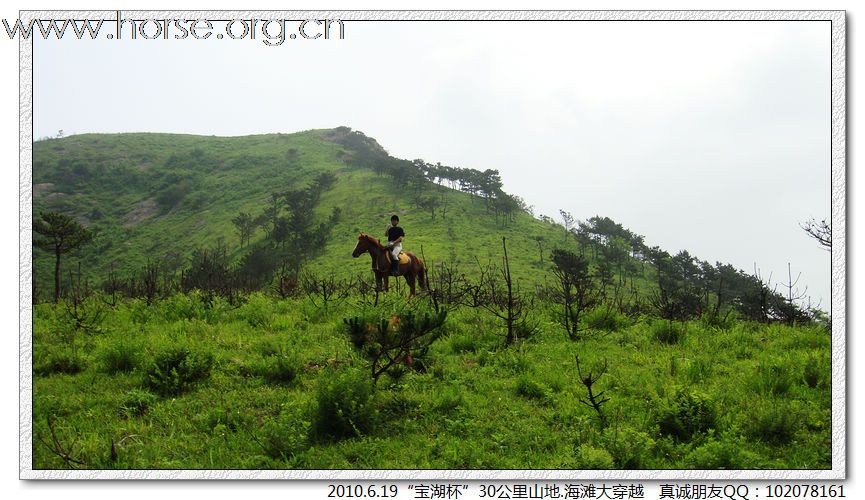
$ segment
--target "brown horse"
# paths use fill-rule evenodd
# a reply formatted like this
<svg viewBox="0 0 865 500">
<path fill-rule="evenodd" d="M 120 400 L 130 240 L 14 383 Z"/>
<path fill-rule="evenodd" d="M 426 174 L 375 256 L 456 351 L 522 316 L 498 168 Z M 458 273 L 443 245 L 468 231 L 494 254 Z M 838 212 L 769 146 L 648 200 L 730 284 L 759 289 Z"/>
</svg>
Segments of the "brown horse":
<svg viewBox="0 0 865 500">
<path fill-rule="evenodd" d="M 384 247 L 379 240 L 365 233 L 360 233 L 357 243 L 352 255 L 355 259 L 367 251 L 372 257 L 372 267 L 375 273 L 376 281 L 376 290 L 381 291 L 388 291 L 388 280 L 390 273 L 392 256 L 390 251 Z M 398 264 L 398 275 L 404 276 L 410 287 L 410 295 L 415 295 L 415 282 L 420 285 L 421 289 L 426 289 L 428 284 L 426 280 L 426 272 L 423 260 L 411 252 L 404 252 L 409 258 L 408 264 Z"/>
</svg>

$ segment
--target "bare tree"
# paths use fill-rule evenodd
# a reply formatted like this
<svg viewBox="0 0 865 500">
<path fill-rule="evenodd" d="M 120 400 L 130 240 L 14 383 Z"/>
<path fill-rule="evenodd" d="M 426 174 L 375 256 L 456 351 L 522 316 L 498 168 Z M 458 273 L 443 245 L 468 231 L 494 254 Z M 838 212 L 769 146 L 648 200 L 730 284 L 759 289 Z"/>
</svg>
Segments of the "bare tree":
<svg viewBox="0 0 865 500">
<path fill-rule="evenodd" d="M 813 218 L 800 225 L 807 234 L 813 238 L 826 250 L 831 250 L 832 244 L 832 236 L 831 225 L 827 224 L 825 219 L 818 222 Z"/>
<path fill-rule="evenodd" d="M 526 320 L 529 309 L 524 298 L 519 293 L 514 284 L 511 276 L 505 238 L 502 237 L 503 250 L 502 269 L 497 269 L 493 266 L 489 266 L 486 270 L 482 268 L 481 272 L 484 285 L 486 299 L 482 305 L 487 310 L 505 322 L 506 328 L 506 336 L 505 341 L 506 345 L 511 345 L 517 340 L 519 332 L 524 336 L 531 333 L 531 328 L 526 327 Z"/>
</svg>

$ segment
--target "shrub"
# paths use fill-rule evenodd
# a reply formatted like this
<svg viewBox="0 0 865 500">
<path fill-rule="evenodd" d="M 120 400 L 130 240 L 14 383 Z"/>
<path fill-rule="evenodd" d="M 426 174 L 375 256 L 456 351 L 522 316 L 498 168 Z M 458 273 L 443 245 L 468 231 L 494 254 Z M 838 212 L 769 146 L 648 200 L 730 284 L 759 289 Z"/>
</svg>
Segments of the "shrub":
<svg viewBox="0 0 865 500">
<path fill-rule="evenodd" d="M 546 399 L 548 397 L 547 390 L 544 386 L 533 380 L 524 374 L 517 378 L 516 390 L 517 394 L 529 399 L 542 400 Z"/>
<path fill-rule="evenodd" d="M 355 371 L 348 371 L 343 373 L 326 375 L 320 379 L 317 392 L 317 404 L 312 426 L 313 431 L 316 436 L 327 439 L 337 439 L 360 436 L 368 432 L 372 429 L 375 417 L 375 411 L 373 399 L 373 388 L 370 379 Z"/>
<path fill-rule="evenodd" d="M 803 380 L 808 387 L 812 388 L 828 386 L 828 377 L 826 376 L 830 371 L 826 365 L 825 359 L 813 355 L 809 356 L 808 360 L 804 367 L 803 376 Z"/>
<path fill-rule="evenodd" d="M 283 411 L 278 418 L 265 422 L 262 428 L 263 439 L 259 440 L 264 452 L 270 458 L 288 460 L 295 455 L 307 449 L 309 445 L 310 421 L 298 407 L 292 407 Z"/>
<path fill-rule="evenodd" d="M 49 353 L 42 362 L 34 363 L 33 371 L 36 375 L 45 376 L 58 373 L 69 374 L 76 374 L 82 371 L 86 368 L 86 362 L 85 358 L 79 355 L 73 350 L 65 347 L 64 349 L 54 350 Z"/>
<path fill-rule="evenodd" d="M 658 419 L 658 423 L 661 434 L 671 436 L 681 441 L 687 441 L 695 434 L 705 432 L 714 427 L 716 420 L 716 412 L 710 399 L 707 395 L 694 391 L 680 391 L 674 399 L 665 409 L 660 412 Z"/>
<path fill-rule="evenodd" d="M 777 395 L 775 396 L 786 394 L 790 389 L 794 383 L 794 378 L 791 370 L 787 363 L 790 361 L 774 360 L 776 361 L 763 362 L 758 366 L 756 378 L 754 378 L 758 391 L 764 394 Z"/>
<path fill-rule="evenodd" d="M 460 388 L 453 386 L 446 387 L 446 389 L 439 391 L 439 395 L 434 405 L 436 412 L 442 414 L 446 415 L 457 410 L 464 405 L 464 399 L 463 392 Z"/>
<path fill-rule="evenodd" d="M 706 444 L 696 448 L 682 459 L 682 468 L 691 469 L 724 470 L 761 468 L 765 466 L 759 456 L 744 449 L 744 444 L 736 441 L 717 441 L 711 438 Z"/>
<path fill-rule="evenodd" d="M 700 322 L 704 327 L 725 330 L 731 329 L 735 324 L 735 319 L 733 315 L 728 313 L 729 314 L 721 315 L 720 313 L 716 314 L 712 312 L 707 312 L 700 316 Z"/>
<path fill-rule="evenodd" d="M 714 371 L 712 362 L 702 357 L 698 357 L 689 362 L 686 373 L 688 380 L 692 383 L 697 383 L 704 380 L 708 380 Z"/>
<path fill-rule="evenodd" d="M 612 469 L 614 464 L 613 459 L 609 452 L 605 449 L 593 447 L 587 444 L 581 444 L 577 450 L 577 466 L 581 469 Z"/>
<path fill-rule="evenodd" d="M 451 350 L 453 354 L 472 353 L 476 352 L 479 350 L 481 342 L 479 337 L 468 334 L 464 334 L 462 335 L 454 335 L 449 338 Z"/>
<path fill-rule="evenodd" d="M 133 346 L 123 343 L 111 345 L 101 352 L 100 356 L 101 368 L 105 373 L 112 375 L 119 373 L 127 373 L 133 371 L 138 365 L 138 354 Z"/>
<path fill-rule="evenodd" d="M 584 318 L 586 326 L 591 329 L 611 332 L 619 330 L 623 328 L 627 325 L 627 318 L 617 311 L 607 306 L 600 306 L 585 313 Z"/>
<path fill-rule="evenodd" d="M 146 373 L 144 381 L 146 386 L 162 396 L 174 396 L 190 390 L 196 383 L 209 377 L 214 361 L 212 354 L 208 353 L 197 353 L 184 348 L 173 348 L 157 355 L 154 361 Z"/>
<path fill-rule="evenodd" d="M 758 439 L 771 445 L 784 445 L 791 441 L 798 427 L 798 418 L 791 410 L 788 405 L 772 403 L 768 403 L 756 407 L 745 424 L 746 435 L 753 439 Z"/>
<path fill-rule="evenodd" d="M 121 403 L 120 409 L 123 414 L 130 416 L 142 416 L 157 401 L 157 397 L 148 391 L 140 389 L 134 389 L 126 393 Z"/>
<path fill-rule="evenodd" d="M 294 381 L 301 370 L 300 362 L 294 357 L 286 355 L 277 355 L 266 358 L 253 366 L 253 373 L 258 376 L 264 378 L 267 383 L 277 385 L 289 385 Z"/>
<path fill-rule="evenodd" d="M 647 433 L 638 431 L 629 427 L 609 428 L 605 430 L 604 438 L 605 446 L 613 458 L 615 468 L 628 470 L 649 468 L 652 452 L 655 442 Z"/>
<path fill-rule="evenodd" d="M 666 320 L 655 320 L 650 327 L 650 331 L 653 337 L 660 342 L 670 345 L 679 343 L 684 336 L 685 332 L 685 325 Z"/>
</svg>

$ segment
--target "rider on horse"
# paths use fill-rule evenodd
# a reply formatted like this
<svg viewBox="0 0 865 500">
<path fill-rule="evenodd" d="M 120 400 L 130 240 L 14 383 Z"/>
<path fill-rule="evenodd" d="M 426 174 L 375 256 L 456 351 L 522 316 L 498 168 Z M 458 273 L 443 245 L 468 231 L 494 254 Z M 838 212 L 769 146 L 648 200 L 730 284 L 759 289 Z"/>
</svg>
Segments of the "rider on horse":
<svg viewBox="0 0 865 500">
<path fill-rule="evenodd" d="M 399 227 L 399 218 L 396 214 L 391 217 L 391 226 L 387 228 L 385 234 L 388 240 L 387 248 L 391 249 L 391 273 L 394 275 L 398 275 L 399 255 L 402 249 L 402 242 L 405 236 L 403 228 Z"/>
</svg>

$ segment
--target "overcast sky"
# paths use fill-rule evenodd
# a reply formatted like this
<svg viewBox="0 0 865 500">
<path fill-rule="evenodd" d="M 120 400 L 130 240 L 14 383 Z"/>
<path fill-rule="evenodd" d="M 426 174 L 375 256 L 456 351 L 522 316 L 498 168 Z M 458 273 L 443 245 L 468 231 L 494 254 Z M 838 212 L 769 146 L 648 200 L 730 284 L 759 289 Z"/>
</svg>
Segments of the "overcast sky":
<svg viewBox="0 0 865 500">
<path fill-rule="evenodd" d="M 167 132 L 212 135 L 239 135 L 294 131 L 347 125 L 375 138 L 394 156 L 479 169 L 499 169 L 508 192 L 521 196 L 540 213 L 557 217 L 560 207 L 582 220 L 597 214 L 610 217 L 672 253 L 684 248 L 703 260 L 728 262 L 750 272 L 755 264 L 777 281 L 785 281 L 789 261 L 814 300 L 828 310 L 830 299 L 830 256 L 799 228 L 800 221 L 830 218 L 830 22 L 452 22 L 348 22 L 345 40 L 288 41 L 274 48 L 255 40 L 169 40 L 36 42 L 34 54 L 34 137 L 91 132 Z"/>
</svg>

